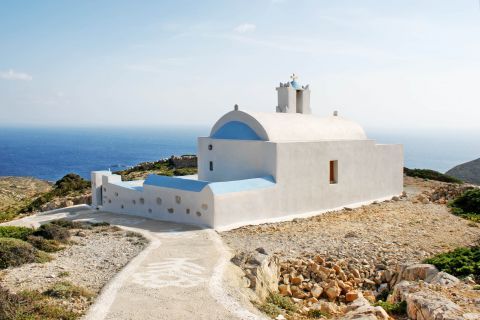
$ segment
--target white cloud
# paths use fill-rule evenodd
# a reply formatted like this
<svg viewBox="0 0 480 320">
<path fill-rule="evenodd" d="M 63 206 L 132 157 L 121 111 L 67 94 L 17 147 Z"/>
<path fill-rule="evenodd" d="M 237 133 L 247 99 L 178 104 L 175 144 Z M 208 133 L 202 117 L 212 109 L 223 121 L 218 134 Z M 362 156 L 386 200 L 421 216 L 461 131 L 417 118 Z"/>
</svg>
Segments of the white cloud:
<svg viewBox="0 0 480 320">
<path fill-rule="evenodd" d="M 11 69 L 7 71 L 0 71 L 0 78 L 7 80 L 17 80 L 30 81 L 34 78 L 32 76 L 26 73 L 18 72 L 15 71 Z"/>
<path fill-rule="evenodd" d="M 239 25 L 233 29 L 235 30 L 233 31 L 240 33 L 244 33 L 251 32 L 255 31 L 256 27 L 256 25 L 248 23 L 243 24 Z"/>
</svg>

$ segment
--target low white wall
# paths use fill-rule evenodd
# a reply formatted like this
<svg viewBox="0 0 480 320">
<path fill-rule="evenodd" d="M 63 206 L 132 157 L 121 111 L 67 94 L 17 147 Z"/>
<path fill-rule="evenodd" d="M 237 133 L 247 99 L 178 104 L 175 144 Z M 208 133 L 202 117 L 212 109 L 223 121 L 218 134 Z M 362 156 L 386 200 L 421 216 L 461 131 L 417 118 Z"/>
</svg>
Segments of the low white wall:
<svg viewBox="0 0 480 320">
<path fill-rule="evenodd" d="M 165 188 L 147 185 L 140 191 L 131 189 L 108 182 L 103 185 L 103 203 L 102 210 L 110 212 L 135 215 L 153 219 L 178 222 L 182 223 L 213 227 L 213 215 L 214 211 L 213 202 L 213 198 L 210 190 L 206 188 L 200 192 L 194 192 L 183 190 Z"/>
</svg>

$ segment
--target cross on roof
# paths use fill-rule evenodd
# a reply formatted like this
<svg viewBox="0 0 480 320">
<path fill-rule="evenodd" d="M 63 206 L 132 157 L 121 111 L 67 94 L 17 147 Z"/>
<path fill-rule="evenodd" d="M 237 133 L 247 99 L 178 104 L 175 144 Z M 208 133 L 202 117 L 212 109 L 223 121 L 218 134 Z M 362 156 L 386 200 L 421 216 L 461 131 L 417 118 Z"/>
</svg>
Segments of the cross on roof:
<svg viewBox="0 0 480 320">
<path fill-rule="evenodd" d="M 293 81 L 294 81 L 299 77 L 293 73 L 290 77 L 292 80 Z"/>
</svg>

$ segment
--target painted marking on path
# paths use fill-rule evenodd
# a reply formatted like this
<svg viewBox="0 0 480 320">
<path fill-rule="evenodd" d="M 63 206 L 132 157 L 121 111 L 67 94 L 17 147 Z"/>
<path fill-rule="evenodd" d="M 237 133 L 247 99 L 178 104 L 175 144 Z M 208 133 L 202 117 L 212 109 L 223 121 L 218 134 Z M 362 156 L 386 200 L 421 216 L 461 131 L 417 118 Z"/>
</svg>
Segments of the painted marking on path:
<svg viewBox="0 0 480 320">
<path fill-rule="evenodd" d="M 133 282 L 147 288 L 177 287 L 187 288 L 196 286 L 206 281 L 206 279 L 200 275 L 205 271 L 204 267 L 194 263 L 188 258 L 168 258 L 163 261 L 156 263 L 151 263 L 146 267 L 146 271 L 133 274 Z"/>
</svg>

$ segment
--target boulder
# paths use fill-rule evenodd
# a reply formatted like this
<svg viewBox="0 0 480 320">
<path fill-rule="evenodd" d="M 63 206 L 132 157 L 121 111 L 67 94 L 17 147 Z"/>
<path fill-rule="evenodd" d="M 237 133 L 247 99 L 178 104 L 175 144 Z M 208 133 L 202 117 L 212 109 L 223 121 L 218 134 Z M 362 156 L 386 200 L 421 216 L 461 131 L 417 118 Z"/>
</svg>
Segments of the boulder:
<svg viewBox="0 0 480 320">
<path fill-rule="evenodd" d="M 407 294 L 406 298 L 407 308 L 407 314 L 410 319 L 415 320 L 463 320 L 461 308 L 458 305 L 447 299 L 439 295 L 432 292 L 422 291 L 418 291 L 418 292 Z"/>
<path fill-rule="evenodd" d="M 429 264 L 414 264 L 406 267 L 403 271 L 399 280 L 398 278 L 397 281 L 405 280 L 408 281 L 415 281 L 422 280 L 426 282 L 430 282 L 440 271 L 433 265 Z"/>
<path fill-rule="evenodd" d="M 459 283 L 460 281 L 458 278 L 445 272 L 439 272 L 431 279 L 430 284 L 440 285 L 442 286 L 449 287 Z"/>
</svg>

